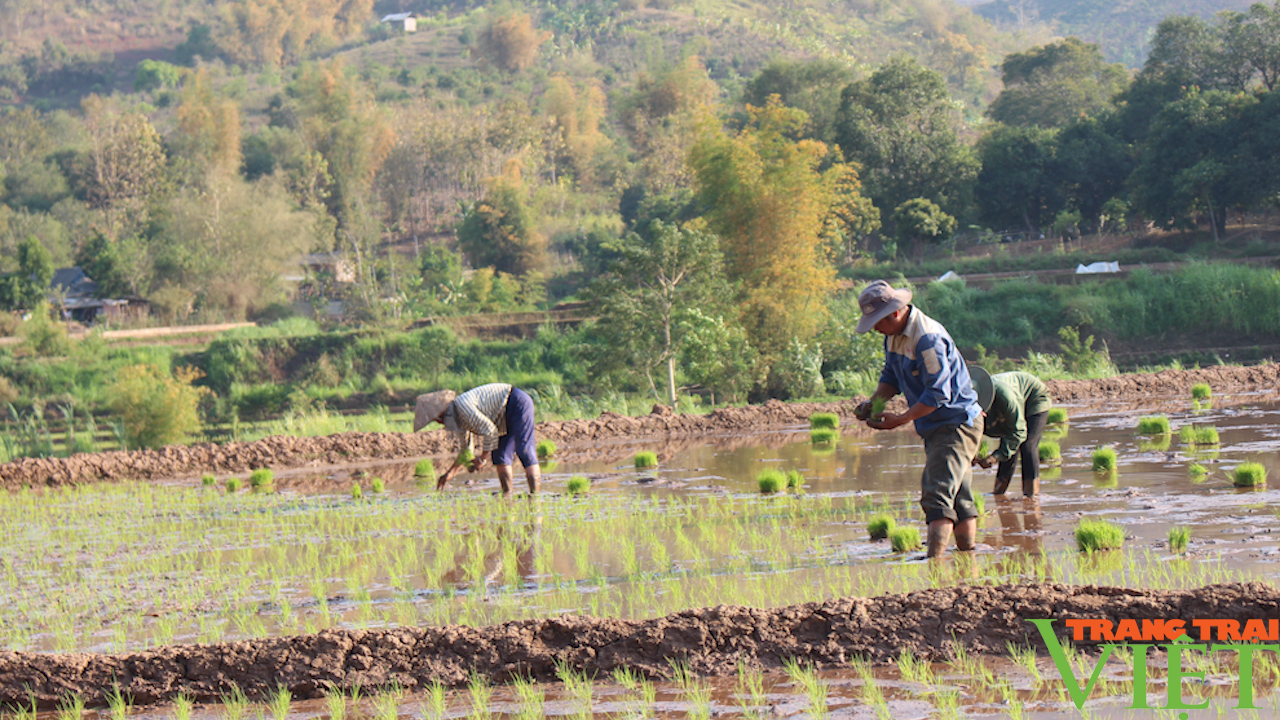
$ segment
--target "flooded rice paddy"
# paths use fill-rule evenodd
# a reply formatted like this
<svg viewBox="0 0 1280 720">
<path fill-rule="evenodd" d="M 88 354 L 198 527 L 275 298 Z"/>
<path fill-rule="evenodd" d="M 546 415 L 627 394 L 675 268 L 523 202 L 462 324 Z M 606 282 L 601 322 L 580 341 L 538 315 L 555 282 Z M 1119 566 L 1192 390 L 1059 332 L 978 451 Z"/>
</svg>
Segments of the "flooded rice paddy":
<svg viewBox="0 0 1280 720">
<path fill-rule="evenodd" d="M 1047 467 L 1037 501 L 1016 496 L 992 497 L 993 472 L 975 469 L 975 490 L 985 494 L 978 553 L 932 564 L 867 538 L 867 519 L 879 512 L 924 529 L 917 505 L 921 444 L 911 431 L 845 437 L 833 447 L 812 447 L 806 427 L 764 436 L 740 449 L 682 448 L 655 470 L 637 471 L 629 454 L 649 446 L 619 447 L 614 460 L 547 467 L 542 498 L 502 500 L 489 474 L 442 494 L 408 480 L 412 464 L 392 463 L 332 470 L 322 478 L 295 472 L 279 476 L 276 491 L 227 493 L 223 483 L 115 484 L 7 494 L 0 515 L 0 647 L 41 652 L 124 652 L 162 645 L 313 633 L 329 627 L 372 628 L 405 625 L 482 624 L 571 613 L 630 618 L 652 617 L 692 607 L 726 604 L 772 607 L 842 596 L 873 596 L 944 585 L 1041 581 L 1154 588 L 1192 588 L 1219 581 L 1276 580 L 1280 539 L 1273 490 L 1236 490 L 1229 474 L 1240 462 L 1261 462 L 1279 483 L 1280 403 L 1244 394 L 1195 411 L 1187 398 L 1155 398 L 1136 409 L 1073 408 L 1070 424 L 1046 437 L 1061 445 L 1062 465 Z M 459 689 L 406 696 L 384 688 L 366 698 L 292 703 L 283 714 L 295 717 L 334 717 L 340 710 L 385 718 L 486 716 L 739 717 L 834 717 L 1063 717 L 1075 714 L 1048 658 L 1030 660 L 1011 651 L 1010 657 L 929 665 L 905 656 L 896 669 L 865 666 L 806 675 L 806 669 L 709 680 L 679 675 L 653 686 L 635 679 L 567 677 L 564 685 Z M 1099 717 L 1155 717 L 1155 711 L 1126 711 L 1129 668 L 1113 659 L 1086 710 Z M 1128 535 L 1124 550 L 1087 556 L 1075 551 L 1073 528 L 1085 516 L 1116 521 Z M 1222 696 L 1209 710 L 1190 711 L 1190 717 L 1235 716 L 1231 668 L 1208 665 L 1201 694 Z M 762 497 L 755 476 L 768 467 L 802 474 L 802 491 Z M 1175 430 L 1170 438 L 1136 436 L 1139 416 L 1167 413 Z M 1194 424 L 1218 429 L 1219 445 L 1184 445 L 1178 428 Z M 1120 455 L 1117 473 L 1091 471 L 1091 453 L 1109 445 Z M 1174 525 L 1191 529 L 1187 553 L 1173 553 L 1166 538 Z M 563 493 L 574 474 L 591 478 L 591 492 L 578 498 Z M 194 711 L 235 720 L 236 702 Z M 1280 666 L 1259 671 L 1260 688 L 1280 683 Z M 1276 717 L 1274 693 L 1259 701 L 1261 717 Z M 374 475 L 390 479 L 383 493 L 370 492 Z M 132 714 L 168 718 L 172 707 Z M 280 714 L 266 705 L 253 705 L 248 714 Z"/>
</svg>

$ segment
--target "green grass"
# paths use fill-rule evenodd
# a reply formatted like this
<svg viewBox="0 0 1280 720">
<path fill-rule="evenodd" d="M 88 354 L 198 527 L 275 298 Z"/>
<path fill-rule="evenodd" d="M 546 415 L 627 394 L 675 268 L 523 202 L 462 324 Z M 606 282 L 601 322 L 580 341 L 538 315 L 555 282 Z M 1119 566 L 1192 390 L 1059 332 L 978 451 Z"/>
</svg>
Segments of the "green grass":
<svg viewBox="0 0 1280 720">
<path fill-rule="evenodd" d="M 536 453 L 539 460 L 546 460 L 552 458 L 555 454 L 557 450 L 557 446 L 555 442 L 549 439 L 539 440 L 536 446 Z"/>
<path fill-rule="evenodd" d="M 1115 470 L 1117 466 L 1117 455 L 1115 449 L 1108 447 L 1098 447 L 1092 454 L 1092 470 L 1099 472 L 1103 472 Z"/>
<path fill-rule="evenodd" d="M 272 471 L 267 468 L 260 468 L 251 472 L 248 479 L 249 484 L 252 489 L 257 490 L 263 489 L 269 487 L 273 484 L 274 476 Z"/>
<path fill-rule="evenodd" d="M 656 453 L 652 451 L 642 451 L 635 454 L 634 459 L 634 465 L 636 469 L 641 469 L 657 467 L 659 463 Z"/>
<path fill-rule="evenodd" d="M 1208 400 L 1212 397 L 1212 391 L 1211 386 L 1207 383 L 1198 383 L 1193 386 L 1191 390 L 1192 399 L 1198 402 L 1202 402 Z"/>
<path fill-rule="evenodd" d="M 1254 462 L 1246 462 L 1238 466 L 1233 473 L 1235 487 L 1258 487 L 1266 484 L 1267 469 L 1262 464 Z"/>
<path fill-rule="evenodd" d="M 1059 443 L 1052 441 L 1042 440 L 1038 448 L 1039 458 L 1042 462 L 1056 461 L 1061 459 L 1061 449 Z"/>
<path fill-rule="evenodd" d="M 787 482 L 786 487 L 792 490 L 798 490 L 802 489 L 805 482 L 804 476 L 798 470 L 791 470 L 786 473 Z"/>
<path fill-rule="evenodd" d="M 415 464 L 414 473 L 415 478 L 434 478 L 436 473 L 433 460 L 430 458 L 422 458 Z"/>
<path fill-rule="evenodd" d="M 811 442 L 815 445 L 824 445 L 833 443 L 838 438 L 838 431 L 831 428 L 815 428 L 810 431 Z"/>
<path fill-rule="evenodd" d="M 904 526 L 896 528 L 889 533 L 889 539 L 893 551 L 899 553 L 907 552 L 919 549 L 921 546 L 921 540 L 918 528 L 911 526 Z"/>
<path fill-rule="evenodd" d="M 815 429 L 825 428 L 834 429 L 839 428 L 840 424 L 839 416 L 835 413 L 821 412 L 813 413 L 809 418 L 810 428 Z"/>
<path fill-rule="evenodd" d="M 1177 553 L 1185 553 L 1188 547 L 1190 538 L 1190 531 L 1188 527 L 1178 526 L 1170 529 L 1168 537 L 1169 546 L 1171 551 Z"/>
<path fill-rule="evenodd" d="M 1082 552 L 1092 552 L 1100 550 L 1117 549 L 1122 546 L 1125 538 L 1124 531 L 1120 526 L 1108 521 L 1084 519 L 1075 527 L 1074 535 L 1077 547 Z"/>
<path fill-rule="evenodd" d="M 1158 435 L 1171 433 L 1171 426 L 1167 417 L 1163 415 L 1144 417 L 1139 419 L 1137 428 L 1139 433 L 1145 435 Z"/>
<path fill-rule="evenodd" d="M 1201 446 L 1216 445 L 1220 443 L 1220 439 L 1218 431 L 1214 426 L 1185 426 L 1180 429 L 1179 436 L 1181 441 L 1186 445 Z"/>
<path fill-rule="evenodd" d="M 770 494 L 779 492 L 787 487 L 787 477 L 785 473 L 780 470 L 774 469 L 767 469 L 757 474 L 757 483 L 761 493 Z"/>
<path fill-rule="evenodd" d="M 872 540 L 879 540 L 887 538 L 892 531 L 897 527 L 896 520 L 890 515 L 884 513 L 880 513 L 872 517 L 868 523 L 868 531 L 869 535 Z"/>
<path fill-rule="evenodd" d="M 1046 421 L 1048 425 L 1058 425 L 1067 423 L 1069 419 L 1067 410 L 1065 408 L 1056 407 L 1048 409 Z"/>
<path fill-rule="evenodd" d="M 591 483 L 590 479 L 585 476 L 579 475 L 574 475 L 567 481 L 566 489 L 569 495 L 576 496 L 586 494 L 590 489 Z"/>
</svg>

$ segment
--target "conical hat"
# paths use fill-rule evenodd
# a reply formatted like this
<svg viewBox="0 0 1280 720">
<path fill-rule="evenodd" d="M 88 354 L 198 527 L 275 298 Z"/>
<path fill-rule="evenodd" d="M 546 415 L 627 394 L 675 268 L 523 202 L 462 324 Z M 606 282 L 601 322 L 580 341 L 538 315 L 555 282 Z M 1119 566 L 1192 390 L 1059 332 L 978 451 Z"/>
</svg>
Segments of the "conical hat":
<svg viewBox="0 0 1280 720">
<path fill-rule="evenodd" d="M 456 397 L 456 393 L 451 390 L 442 390 L 421 395 L 416 398 L 415 407 L 413 431 L 416 432 L 434 421 L 441 416 Z"/>
<path fill-rule="evenodd" d="M 994 383 L 990 374 L 983 367 L 973 364 L 968 364 L 968 368 L 974 388 L 978 398 L 978 402 L 984 412 L 988 410 L 993 402 L 994 394 Z"/>
</svg>

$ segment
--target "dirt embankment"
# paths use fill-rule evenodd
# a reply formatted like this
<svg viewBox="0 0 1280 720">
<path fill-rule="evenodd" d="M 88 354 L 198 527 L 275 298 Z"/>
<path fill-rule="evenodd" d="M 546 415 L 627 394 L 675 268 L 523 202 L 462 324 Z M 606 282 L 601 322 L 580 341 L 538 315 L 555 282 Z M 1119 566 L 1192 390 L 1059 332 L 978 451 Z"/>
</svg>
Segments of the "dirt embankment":
<svg viewBox="0 0 1280 720">
<path fill-rule="evenodd" d="M 67 458 L 27 459 L 0 465 L 0 488 L 15 489 L 26 486 L 50 486 L 122 479 L 142 480 L 187 477 L 205 473 L 238 473 L 262 467 L 278 469 L 335 465 L 363 461 L 447 456 L 453 449 L 452 440 L 442 431 L 412 434 L 388 433 L 349 433 L 315 438 L 273 437 L 250 443 L 202 444 L 151 450 L 81 454 Z M 543 423 L 538 426 L 538 437 L 555 440 L 560 447 L 558 459 L 572 460 L 618 455 L 618 444 L 648 440 L 663 442 L 693 438 L 709 441 L 714 438 L 800 425 L 815 411 L 834 412 L 842 417 L 846 434 L 872 432 L 852 420 L 858 399 L 835 403 L 785 403 L 773 400 L 763 405 L 720 409 L 706 415 L 679 415 L 660 405 L 649 415 L 634 418 L 607 412 L 594 419 Z M 1058 401 L 1145 399 L 1154 395 L 1187 392 L 1195 383 L 1208 382 L 1216 389 L 1275 389 L 1280 379 L 1280 363 L 1249 367 L 1211 367 L 1206 369 L 1125 375 L 1095 380 L 1048 382 L 1049 390 Z"/>
<path fill-rule="evenodd" d="M 934 589 L 877 598 L 848 598 L 773 609 L 722 606 L 690 610 L 650 620 L 629 621 L 570 616 L 513 622 L 487 627 L 446 626 L 379 630 L 329 630 L 314 635 L 207 645 L 172 646 L 130 655 L 0 653 L 0 703 L 17 706 L 34 698 L 41 708 L 51 708 L 72 692 L 101 707 L 114 683 L 141 704 L 161 703 L 183 693 L 213 703 L 236 687 L 259 699 L 283 685 L 298 699 L 318 698 L 331 688 L 375 688 L 396 683 L 412 692 L 436 680 L 454 686 L 465 684 L 473 671 L 503 683 L 520 674 L 550 681 L 559 663 L 602 675 L 626 666 L 655 677 L 668 672 L 670 660 L 680 660 L 702 675 L 732 674 L 740 661 L 775 668 L 794 657 L 827 667 L 844 665 L 854 655 L 889 663 L 906 649 L 932 660 L 946 659 L 953 636 L 971 653 L 1005 654 L 1007 642 L 1046 649 L 1029 619 L 1183 619 L 1190 629 L 1192 619 L 1263 619 L 1280 614 L 1280 591 L 1260 583 L 1210 586 L 1190 591 L 1152 591 L 1059 585 L 970 586 Z"/>
</svg>

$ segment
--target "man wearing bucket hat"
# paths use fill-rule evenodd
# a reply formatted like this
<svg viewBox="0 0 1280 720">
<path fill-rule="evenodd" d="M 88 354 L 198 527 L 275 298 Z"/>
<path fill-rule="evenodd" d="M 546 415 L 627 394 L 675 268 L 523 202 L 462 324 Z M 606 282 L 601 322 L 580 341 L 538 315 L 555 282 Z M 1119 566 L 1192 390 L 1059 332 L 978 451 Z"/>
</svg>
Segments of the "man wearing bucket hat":
<svg viewBox="0 0 1280 720">
<path fill-rule="evenodd" d="M 942 556 L 954 532 L 957 548 L 963 551 L 974 549 L 977 511 L 971 491 L 972 461 L 977 453 L 982 431 L 981 408 L 968 368 L 945 327 L 911 305 L 912 293 L 908 290 L 897 290 L 881 279 L 870 284 L 859 296 L 862 317 L 856 329 L 860 334 L 874 329 L 885 336 L 886 359 L 877 388 L 871 399 L 859 406 L 856 415 L 875 429 L 891 429 L 912 421 L 924 442 L 926 459 L 921 481 L 921 505 L 928 523 L 927 556 Z M 888 400 L 901 392 L 910 406 L 905 413 L 870 417 L 874 399 Z"/>
<path fill-rule="evenodd" d="M 993 399 L 986 411 L 984 435 L 1000 439 L 1000 446 L 986 458 L 975 459 L 975 463 L 986 469 L 998 462 L 994 490 L 994 495 L 1004 495 L 1013 477 L 1015 463 L 1020 457 L 1022 465 L 1022 488 L 1024 496 L 1033 498 L 1039 491 L 1039 445 L 1047 423 L 1047 413 L 1053 403 L 1046 387 L 1036 376 L 1023 372 L 1005 372 L 991 377 Z"/>
<path fill-rule="evenodd" d="M 437 490 L 443 489 L 464 467 L 460 460 L 467 450 L 475 451 L 476 440 L 480 443 L 479 454 L 475 455 L 470 468 L 473 472 L 482 469 L 491 457 L 504 495 L 511 492 L 513 454 L 518 456 L 523 464 L 530 493 L 538 492 L 540 484 L 540 470 L 534 438 L 534 406 L 531 397 L 525 392 L 508 384 L 495 383 L 479 386 L 456 396 L 452 390 L 443 390 L 418 396 L 415 405 L 414 433 L 432 422 L 439 422 L 457 438 L 459 456 L 437 480 Z"/>
</svg>

